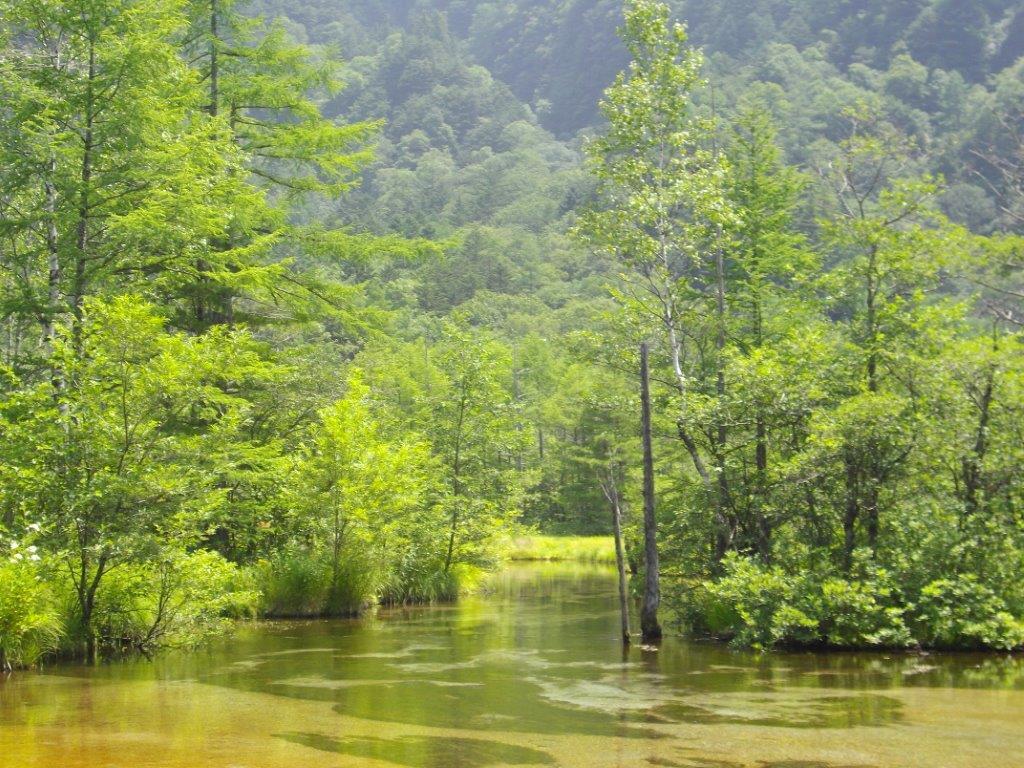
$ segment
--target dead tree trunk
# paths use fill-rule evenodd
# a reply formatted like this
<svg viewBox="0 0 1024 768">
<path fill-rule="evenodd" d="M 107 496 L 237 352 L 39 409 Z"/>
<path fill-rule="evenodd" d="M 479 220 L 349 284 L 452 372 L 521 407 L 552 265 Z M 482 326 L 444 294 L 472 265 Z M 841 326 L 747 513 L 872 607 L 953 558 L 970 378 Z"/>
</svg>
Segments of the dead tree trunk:
<svg viewBox="0 0 1024 768">
<path fill-rule="evenodd" d="M 657 615 L 660 599 L 659 561 L 657 543 L 657 526 L 655 514 L 653 463 L 648 354 L 648 345 L 642 342 L 640 350 L 641 360 L 641 392 L 643 459 L 643 481 L 645 560 L 645 583 L 641 611 L 641 626 L 642 638 L 645 643 L 658 641 L 663 636 Z"/>
<path fill-rule="evenodd" d="M 608 500 L 611 508 L 618 580 L 618 588 L 621 624 L 621 635 L 624 646 L 629 646 L 631 642 L 628 602 L 628 592 L 624 551 L 622 536 L 622 504 L 617 477 L 618 469 L 613 465 L 608 468 L 607 475 L 599 478 L 604 494 Z"/>
</svg>

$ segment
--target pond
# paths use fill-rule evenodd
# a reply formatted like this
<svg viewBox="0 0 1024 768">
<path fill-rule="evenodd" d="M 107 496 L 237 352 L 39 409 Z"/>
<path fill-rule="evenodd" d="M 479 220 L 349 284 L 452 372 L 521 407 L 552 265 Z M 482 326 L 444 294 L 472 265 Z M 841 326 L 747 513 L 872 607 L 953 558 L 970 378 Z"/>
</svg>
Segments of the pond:
<svg viewBox="0 0 1024 768">
<path fill-rule="evenodd" d="M 1017 768 L 1024 766 L 1024 660 L 1000 656 L 869 654 L 749 654 L 668 637 L 659 651 L 635 648 L 624 654 L 618 643 L 614 576 L 610 570 L 570 565 L 514 567 L 496 577 L 490 590 L 451 606 L 385 610 L 361 620 L 260 623 L 243 627 L 230 639 L 205 650 L 95 667 L 59 666 L 17 675 L 0 684 L 0 766 L 63 768 L 223 767 L 244 768 L 382 766 L 481 768 L 491 766 L 681 766 L 700 768 Z"/>
</svg>

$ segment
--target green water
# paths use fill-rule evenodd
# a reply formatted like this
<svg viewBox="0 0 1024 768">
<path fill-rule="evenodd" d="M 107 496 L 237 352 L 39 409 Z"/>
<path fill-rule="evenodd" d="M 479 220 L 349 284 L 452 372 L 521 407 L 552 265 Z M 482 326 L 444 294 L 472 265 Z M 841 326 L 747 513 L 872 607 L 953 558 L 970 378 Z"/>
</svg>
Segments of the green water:
<svg viewBox="0 0 1024 768">
<path fill-rule="evenodd" d="M 452 606 L 383 611 L 365 620 L 266 623 L 242 628 L 232 639 L 207 650 L 98 667 L 62 666 L 16 675 L 0 685 L 0 767 L 139 768 L 149 766 L 246 768 L 380 766 L 483 768 L 487 766 L 683 766 L 694 768 L 1024 767 L 1024 660 L 1006 657 L 843 654 L 741 654 L 716 646 L 668 639 L 658 652 L 636 648 L 624 655 L 617 641 L 613 575 L 604 569 L 551 565 L 515 568 L 497 577 L 490 592 Z"/>
</svg>

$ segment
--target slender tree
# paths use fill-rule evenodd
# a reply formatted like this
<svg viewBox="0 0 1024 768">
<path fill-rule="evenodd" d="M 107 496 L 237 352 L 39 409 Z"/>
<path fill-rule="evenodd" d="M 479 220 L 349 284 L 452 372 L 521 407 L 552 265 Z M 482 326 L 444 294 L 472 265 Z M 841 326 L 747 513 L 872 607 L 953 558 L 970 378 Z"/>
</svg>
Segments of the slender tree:
<svg viewBox="0 0 1024 768">
<path fill-rule="evenodd" d="M 642 342 L 640 349 L 641 431 L 643 450 L 644 558 L 645 569 L 644 589 L 641 610 L 641 629 L 644 642 L 654 642 L 661 638 L 662 632 L 658 617 L 660 601 L 660 568 L 657 535 L 657 521 L 655 507 L 655 493 L 651 419 L 650 384 L 648 345 Z"/>
<path fill-rule="evenodd" d="M 210 253 L 197 260 L 191 289 L 194 319 L 198 327 L 244 318 L 236 313 L 255 316 L 310 315 L 309 306 L 337 316 L 351 309 L 352 295 L 329 276 L 295 266 L 295 251 L 325 251 L 337 258 L 358 261 L 368 245 L 366 238 L 321 226 L 297 226 L 290 214 L 292 203 L 311 194 L 337 197 L 358 183 L 360 170 L 372 159 L 372 143 L 380 124 L 372 121 L 348 123 L 324 117 L 321 104 L 341 91 L 340 62 L 328 51 L 317 51 L 291 40 L 282 21 L 268 22 L 243 12 L 244 0 L 192 0 L 187 4 L 191 22 L 183 39 L 185 55 L 205 87 L 204 108 L 244 157 L 243 179 L 260 192 L 232 206 L 230 230 L 211 244 Z M 395 249 L 395 242 L 379 245 L 383 251 Z"/>
<path fill-rule="evenodd" d="M 611 459 L 605 468 L 598 468 L 598 479 L 610 508 L 616 560 L 620 617 L 620 633 L 624 645 L 629 646 L 631 642 L 628 593 L 628 583 L 626 569 L 622 522 L 623 514 L 623 502 L 621 490 L 622 464 Z"/>
<path fill-rule="evenodd" d="M 811 290 L 811 278 L 819 262 L 803 236 L 794 230 L 793 217 L 805 182 L 794 170 L 784 166 L 775 140 L 776 132 L 764 104 L 748 105 L 732 122 L 725 151 L 730 165 L 725 190 L 736 216 L 730 231 L 730 268 L 725 277 L 731 298 L 729 324 L 730 363 L 735 383 L 724 419 L 738 432 L 731 443 L 734 483 L 742 483 L 737 501 L 745 541 L 740 544 L 754 549 L 765 563 L 771 561 L 773 530 L 789 511 L 773 494 L 773 469 L 770 465 L 773 443 L 780 462 L 787 458 L 782 446 L 792 442 L 783 435 L 800 430 L 793 413 L 779 403 L 777 383 L 770 381 L 780 357 L 779 345 L 792 332 L 793 324 L 813 315 L 815 298 Z M 753 435 L 748 431 L 752 413 Z"/>
<path fill-rule="evenodd" d="M 171 38 L 187 24 L 179 5 L 154 0 L 85 2 L 19 1 L 0 6 L 7 45 L 0 82 L 5 108 L 0 111 L 0 186 L 11 216 L 3 216 L 3 239 L 10 251 L 0 262 L 17 291 L 19 310 L 41 324 L 44 356 L 57 324 L 69 316 L 80 326 L 84 299 L 107 290 L 160 290 L 180 283 L 180 274 L 227 228 L 232 205 L 246 206 L 252 197 L 234 174 L 242 158 L 213 123 L 196 114 L 203 98 L 197 82 L 180 58 Z M 54 385 L 60 391 L 62 377 L 55 371 Z"/>
<path fill-rule="evenodd" d="M 725 458 L 717 428 L 702 449 L 699 431 L 708 425 L 695 422 L 691 407 L 695 387 L 709 383 L 720 399 L 725 394 L 722 380 L 714 383 L 720 366 L 716 360 L 708 370 L 686 352 L 687 338 L 705 337 L 723 340 L 724 305 L 715 274 L 724 269 L 720 232 L 731 219 L 723 188 L 726 165 L 713 145 L 714 122 L 696 114 L 692 100 L 694 91 L 702 86 L 700 53 L 687 45 L 685 28 L 671 22 L 668 5 L 652 0 L 631 0 L 625 7 L 625 23 L 620 32 L 633 61 L 608 90 L 601 107 L 609 128 L 586 148 L 591 167 L 599 182 L 601 208 L 585 215 L 579 231 L 591 246 L 615 256 L 624 268 L 616 295 L 643 325 L 654 325 L 665 340 L 680 409 L 676 422 L 679 435 L 706 494 L 705 502 L 712 509 L 714 559 L 719 560 L 729 548 L 735 528 L 729 512 L 729 491 L 723 465 Z M 710 295 L 714 306 L 710 319 L 701 311 Z M 710 453 L 716 465 L 709 465 L 704 453 Z"/>
<path fill-rule="evenodd" d="M 844 458 L 845 473 L 844 564 L 850 567 L 859 529 L 863 529 L 868 549 L 876 552 L 880 535 L 882 494 L 905 467 L 915 439 L 908 425 L 915 417 L 916 405 L 913 388 L 904 387 L 900 368 L 912 360 L 916 322 L 923 310 L 926 292 L 939 284 L 948 247 L 941 237 L 946 224 L 933 205 L 939 183 L 930 177 L 913 177 L 913 143 L 871 114 L 849 113 L 850 136 L 840 144 L 838 153 L 821 172 L 833 192 L 837 216 L 823 224 L 829 245 L 846 259 L 834 272 L 848 300 L 844 309 L 849 315 L 848 329 L 854 353 L 847 397 L 840 407 L 846 415 Z M 872 415 L 863 421 L 864 430 L 855 429 L 854 413 Z"/>
</svg>

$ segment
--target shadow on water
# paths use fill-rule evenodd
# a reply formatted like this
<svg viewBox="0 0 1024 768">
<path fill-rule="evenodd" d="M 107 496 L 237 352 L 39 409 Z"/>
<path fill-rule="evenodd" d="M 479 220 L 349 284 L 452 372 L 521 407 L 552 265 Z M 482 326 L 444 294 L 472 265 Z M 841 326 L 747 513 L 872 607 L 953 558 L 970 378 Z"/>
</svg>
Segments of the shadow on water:
<svg viewBox="0 0 1024 768">
<path fill-rule="evenodd" d="M 275 697 L 327 702 L 337 714 L 388 723 L 470 731 L 609 736 L 630 739 L 666 739 L 662 727 L 678 724 L 722 724 L 810 729 L 881 726 L 902 721 L 901 702 L 876 692 L 897 682 L 889 669 L 844 658 L 823 663 L 819 657 L 754 656 L 725 649 L 668 641 L 658 653 L 633 650 L 624 655 L 614 633 L 613 577 L 610 571 L 530 569 L 504 574 L 486 597 L 446 606 L 387 611 L 365 621 L 284 624 L 258 632 L 249 648 L 237 643 L 233 664 L 195 671 L 202 683 L 261 692 Z M 896 673 L 899 683 L 909 679 Z"/>
<path fill-rule="evenodd" d="M 880 726 L 898 722 L 902 719 L 902 703 L 890 697 L 865 693 L 851 696 L 831 696 L 790 701 L 753 696 L 718 702 L 717 706 L 702 706 L 684 703 L 664 705 L 653 709 L 644 715 L 644 721 L 655 723 L 729 724 L 770 727 L 801 728 L 849 728 L 861 726 Z M 770 768 L 789 768 L 781 765 Z"/>
<path fill-rule="evenodd" d="M 649 765 L 661 768 L 749 768 L 750 763 L 700 757 L 686 758 L 686 762 L 681 762 L 665 758 L 653 757 L 644 761 Z M 872 766 L 861 764 L 840 764 L 821 761 L 785 760 L 781 761 L 758 761 L 750 768 L 873 768 Z"/>
<path fill-rule="evenodd" d="M 391 739 L 375 737 L 358 737 L 338 739 L 317 733 L 284 733 L 274 735 L 286 741 L 322 751 L 367 759 L 380 760 L 403 766 L 430 768 L 483 768 L 494 765 L 552 765 L 556 760 L 547 753 L 536 749 L 489 740 L 445 737 L 408 736 Z"/>
</svg>

